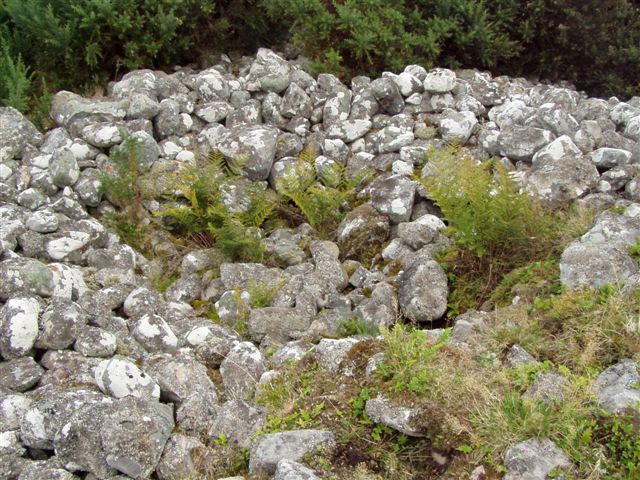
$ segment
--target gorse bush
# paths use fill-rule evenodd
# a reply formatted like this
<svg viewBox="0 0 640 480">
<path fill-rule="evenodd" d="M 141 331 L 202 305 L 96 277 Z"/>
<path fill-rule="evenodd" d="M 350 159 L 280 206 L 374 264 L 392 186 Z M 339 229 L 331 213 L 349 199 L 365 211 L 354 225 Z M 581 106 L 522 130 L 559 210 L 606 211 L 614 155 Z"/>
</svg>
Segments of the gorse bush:
<svg viewBox="0 0 640 480">
<path fill-rule="evenodd" d="M 629 0 L 584 1 L 568 0 L 498 0 L 491 2 L 440 0 L 304 0 L 3 0 L 0 4 L 0 39 L 2 62 L 0 69 L 0 102 L 32 110 L 43 89 L 43 78 L 51 90 L 92 88 L 134 68 L 164 68 L 198 61 L 232 47 L 250 53 L 260 46 L 276 46 L 289 35 L 310 59 L 315 70 L 328 70 L 347 78 L 357 74 L 377 75 L 384 70 L 400 70 L 410 63 L 434 66 L 486 68 L 500 74 L 533 75 L 554 80 L 570 80 L 593 95 L 629 97 L 640 92 L 640 15 L 637 3 Z"/>
<path fill-rule="evenodd" d="M 47 76 L 54 88 L 70 88 L 112 78 L 116 73 L 135 68 L 169 67 L 175 62 L 184 63 L 198 59 L 204 45 L 220 44 L 233 38 L 237 47 L 256 48 L 264 38 L 276 38 L 278 29 L 273 25 L 266 26 L 263 16 L 256 12 L 255 2 L 248 0 L 4 0 L 0 4 L 0 42 L 10 46 L 12 56 L 21 55 L 24 62 L 36 71 Z"/>
<path fill-rule="evenodd" d="M 422 0 L 417 2 L 372 0 L 332 1 L 311 0 L 302 2 L 295 0 L 263 0 L 263 4 L 270 18 L 290 22 L 293 39 L 314 62 L 318 69 L 340 70 L 350 74 L 377 74 L 384 69 L 402 69 L 407 63 L 419 63 L 430 65 L 442 64 L 487 67 L 493 66 L 499 60 L 506 60 L 517 53 L 517 44 L 509 39 L 501 30 L 499 23 L 488 18 L 487 11 L 482 2 L 439 0 Z"/>
</svg>

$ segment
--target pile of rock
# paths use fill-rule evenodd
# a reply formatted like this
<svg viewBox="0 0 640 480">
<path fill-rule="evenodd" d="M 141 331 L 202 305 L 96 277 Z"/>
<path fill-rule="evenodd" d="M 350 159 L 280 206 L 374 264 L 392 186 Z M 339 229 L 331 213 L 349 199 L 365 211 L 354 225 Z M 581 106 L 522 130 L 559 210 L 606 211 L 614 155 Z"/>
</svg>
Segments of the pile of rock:
<svg viewBox="0 0 640 480">
<path fill-rule="evenodd" d="M 356 76 L 348 87 L 330 73 L 313 76 L 264 48 L 254 58 L 228 59 L 204 71 L 181 69 L 172 74 L 144 70 L 131 72 L 110 86 L 107 98 L 87 99 L 66 91 L 55 95 L 50 113 L 57 127 L 43 134 L 13 108 L 0 108 L 0 412 L 0 478 L 96 478 L 187 478 L 195 472 L 191 453 L 205 448 L 203 441 L 222 436 L 250 451 L 250 471 L 283 479 L 316 478 L 312 472 L 295 462 L 308 453 L 336 444 L 331 432 L 307 430 L 254 437 L 266 422 L 263 409 L 251 401 L 256 386 L 274 376 L 273 369 L 312 350 L 321 368 L 338 373 L 341 360 L 360 339 L 330 340 L 344 321 L 355 317 L 373 327 L 392 325 L 401 313 L 422 323 L 440 319 L 447 309 L 448 279 L 433 255 L 450 241 L 440 233 L 444 225 L 411 176 L 428 150 L 458 140 L 480 158 L 497 155 L 528 192 L 552 204 L 579 200 L 587 206 L 623 206 L 624 214 L 602 213 L 592 230 L 567 248 L 561 264 L 563 282 L 570 287 L 618 281 L 639 282 L 638 266 L 627 251 L 640 233 L 640 147 L 640 98 L 625 102 L 587 98 L 574 90 L 470 71 L 429 70 L 413 64 L 397 75 L 387 72 L 375 80 Z M 367 186 L 368 202 L 350 212 L 337 230 L 337 243 L 318 240 L 309 225 L 273 231 L 263 244 L 286 268 L 226 262 L 213 250 L 197 250 L 183 257 L 179 279 L 162 295 L 148 281 L 154 265 L 122 242 L 94 217 L 113 208 L 100 194 L 100 174 L 114 169 L 109 156 L 129 137 L 137 138 L 145 180 L 158 198 L 171 188 L 166 178 L 216 149 L 228 158 L 244 157 L 246 180 L 272 187 L 306 146 L 321 153 L 316 162 L 342 163 L 350 174 L 373 168 L 377 177 Z M 608 373 L 601 390 L 616 393 L 611 409 L 638 401 L 637 368 L 621 364 L 622 374 Z M 355 244 L 385 245 L 381 256 L 401 268 L 379 268 L 348 259 Z M 249 284 L 280 288 L 267 307 L 251 308 Z M 196 314 L 190 304 L 195 301 L 214 301 L 221 325 Z M 564 466 L 565 458 L 543 442 L 532 447 L 544 455 L 553 450 L 554 466 Z M 507 466 L 521 472 L 517 459 L 529 454 L 510 449 Z M 371 417 L 404 431 L 383 409 Z M 218 370 L 223 384 L 216 388 L 208 373 Z M 246 339 L 231 328 L 246 323 Z M 156 249 L 172 250 L 159 238 Z M 269 360 L 263 354 L 267 347 L 276 351 Z M 471 323 L 459 322 L 459 333 Z M 155 211 L 157 201 L 145 205 Z M 208 274 L 215 266 L 220 276 Z"/>
</svg>

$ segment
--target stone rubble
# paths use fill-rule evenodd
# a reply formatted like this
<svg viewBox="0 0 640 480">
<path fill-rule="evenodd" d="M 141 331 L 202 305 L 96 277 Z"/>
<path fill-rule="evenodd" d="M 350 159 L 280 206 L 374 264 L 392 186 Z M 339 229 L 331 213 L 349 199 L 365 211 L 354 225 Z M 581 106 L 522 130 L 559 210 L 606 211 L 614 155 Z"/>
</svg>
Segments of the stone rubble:
<svg viewBox="0 0 640 480">
<path fill-rule="evenodd" d="M 222 438 L 250 451 L 249 472 L 284 480 L 320 478 L 297 461 L 336 445 L 331 431 L 301 430 L 255 436 L 265 425 L 265 410 L 253 402 L 255 390 L 280 366 L 311 354 L 321 368 L 337 375 L 348 374 L 341 364 L 361 338 L 331 339 L 341 323 L 355 317 L 375 329 L 391 326 L 401 315 L 418 322 L 437 322 L 447 311 L 448 279 L 433 255 L 449 241 L 427 195 L 412 177 L 430 147 L 456 141 L 481 159 L 498 154 L 527 192 L 553 205 L 574 201 L 622 207 L 623 213 L 601 212 L 591 230 L 565 248 L 560 264 L 562 283 L 569 288 L 623 283 L 638 277 L 638 265 L 629 253 L 640 232 L 640 108 L 616 99 L 590 99 L 575 90 L 464 70 L 432 69 L 411 65 L 397 75 L 386 72 L 379 78 L 355 77 L 349 87 L 329 73 L 314 78 L 270 50 L 260 49 L 254 58 L 244 58 L 238 66 L 226 61 L 200 72 L 184 67 L 171 74 L 148 70 L 134 70 L 109 86 L 107 98 L 87 99 L 65 90 L 54 95 L 50 115 L 57 127 L 43 134 L 14 108 L 0 107 L 0 465 L 0 479 L 149 478 L 187 478 L 195 472 L 192 452 L 205 447 L 201 440 Z M 157 199 L 167 192 L 170 176 L 215 150 L 229 159 L 243 158 L 244 181 L 275 189 L 287 168 L 305 147 L 314 146 L 321 162 L 342 164 L 351 175 L 371 168 L 375 178 L 359 193 L 364 203 L 350 211 L 337 229 L 336 242 L 318 240 L 309 225 L 274 231 L 261 242 L 282 268 L 230 262 L 213 249 L 193 251 L 183 257 L 179 278 L 163 295 L 148 280 L 154 266 L 93 217 L 114 209 L 100 191 L 101 173 L 114 171 L 110 158 L 128 141 L 134 142 L 145 184 Z M 568 457 L 548 440 L 530 440 L 512 447 L 505 453 L 506 479 L 542 479 L 556 467 L 569 467 Z M 640 401 L 637 365 L 628 359 L 601 373 L 592 388 L 602 408 L 618 413 Z M 366 402 L 370 418 L 412 436 L 424 435 L 409 424 L 416 412 L 409 406 L 392 406 L 382 397 Z M 460 317 L 451 340 L 462 344 L 485 326 L 481 316 Z M 562 378 L 541 377 L 531 395 L 546 398 L 562 395 Z M 279 288 L 268 306 L 252 309 L 249 288 L 250 284 Z M 194 313 L 194 302 L 214 302 L 221 325 Z M 519 346 L 513 346 L 506 363 L 515 366 L 537 361 Z M 368 266 L 355 260 L 376 249 L 383 253 Z M 229 193 L 229 204 L 242 208 L 242 190 Z M 400 265 L 399 271 L 377 265 L 382 261 Z M 218 386 L 209 378 L 212 370 L 221 377 Z M 157 251 L 173 248 L 158 240 Z M 247 337 L 235 332 L 244 326 Z"/>
</svg>

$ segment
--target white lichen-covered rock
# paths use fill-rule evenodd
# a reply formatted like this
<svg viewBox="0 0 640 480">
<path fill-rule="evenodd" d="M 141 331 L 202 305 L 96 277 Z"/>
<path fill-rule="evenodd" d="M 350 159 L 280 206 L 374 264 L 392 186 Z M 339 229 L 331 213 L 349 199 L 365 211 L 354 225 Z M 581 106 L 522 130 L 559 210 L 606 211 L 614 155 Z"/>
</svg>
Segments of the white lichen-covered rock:
<svg viewBox="0 0 640 480">
<path fill-rule="evenodd" d="M 133 478 L 148 478 L 158 466 L 162 453 L 174 426 L 173 412 L 170 406 L 153 401 L 147 401 L 132 396 L 110 402 L 107 406 L 91 404 L 77 410 L 63 424 L 56 435 L 54 442 L 57 455 L 64 462 L 75 470 L 91 472 L 99 478 L 105 478 L 113 476 L 118 472 Z"/>
<path fill-rule="evenodd" d="M 320 477 L 317 476 L 314 471 L 297 462 L 287 459 L 283 459 L 278 462 L 275 473 L 274 480 L 320 480 Z"/>
<path fill-rule="evenodd" d="M 423 86 L 425 91 L 433 93 L 445 93 L 450 92 L 454 88 L 456 80 L 456 74 L 452 70 L 437 68 L 428 72 L 423 82 Z"/>
<path fill-rule="evenodd" d="M 26 258 L 12 258 L 7 260 L 0 262 L 0 300 L 6 300 L 13 296 L 21 293 L 38 295 L 44 297 L 50 297 L 54 292 L 56 285 L 54 274 L 47 266 L 38 260 Z"/>
<path fill-rule="evenodd" d="M 427 435 L 426 427 L 420 424 L 419 419 L 422 412 L 419 408 L 415 408 L 399 405 L 393 405 L 389 400 L 381 396 L 374 399 L 368 400 L 365 406 L 365 410 L 367 414 L 374 422 L 383 424 L 411 437 L 423 437 Z"/>
<path fill-rule="evenodd" d="M 15 297 L 7 301 L 0 311 L 0 352 L 5 359 L 17 358 L 25 355 L 34 347 L 39 331 L 39 317 L 41 309 L 40 301 L 35 297 Z"/>
<path fill-rule="evenodd" d="M 175 334 L 169 325 L 161 316 L 152 314 L 146 314 L 135 322 L 132 332 L 133 337 L 150 352 L 166 352 L 175 351 L 178 346 L 178 340 Z"/>
<path fill-rule="evenodd" d="M 410 219 L 415 198 L 417 183 L 405 176 L 397 175 L 381 175 L 374 180 L 369 186 L 369 190 L 371 197 L 371 203 L 376 210 L 381 213 L 387 215 L 392 223 L 406 222 Z"/>
<path fill-rule="evenodd" d="M 29 145 L 37 145 L 42 143 L 42 136 L 35 127 L 28 119 L 15 109 L 11 107 L 0 107 L 0 164 L 21 156 L 25 148 Z"/>
<path fill-rule="evenodd" d="M 224 156 L 230 159 L 237 159 L 242 158 L 245 160 L 243 168 L 250 180 L 266 180 L 269 176 L 275 157 L 277 145 L 278 131 L 273 127 L 266 125 L 250 126 L 239 126 L 223 134 L 218 143 L 218 149 Z"/>
<path fill-rule="evenodd" d="M 158 400 L 160 395 L 160 388 L 156 382 L 147 374 L 139 369 L 135 364 L 128 360 L 123 358 L 114 357 L 99 363 L 95 370 L 94 376 L 97 384 L 101 391 L 115 398 L 122 398 L 128 396 L 133 396 L 139 398 Z"/>
<path fill-rule="evenodd" d="M 463 145 L 468 141 L 478 122 L 474 113 L 470 111 L 464 111 L 458 112 L 454 110 L 445 110 L 442 117 L 438 121 L 438 129 L 443 139 L 447 142 L 457 141 Z"/>
</svg>

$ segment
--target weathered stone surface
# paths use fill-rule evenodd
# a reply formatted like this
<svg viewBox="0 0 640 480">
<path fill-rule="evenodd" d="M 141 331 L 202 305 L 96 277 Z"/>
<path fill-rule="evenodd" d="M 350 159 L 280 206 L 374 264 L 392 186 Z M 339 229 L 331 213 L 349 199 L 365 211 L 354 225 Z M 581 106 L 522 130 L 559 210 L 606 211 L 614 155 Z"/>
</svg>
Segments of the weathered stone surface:
<svg viewBox="0 0 640 480">
<path fill-rule="evenodd" d="M 530 160 L 536 152 L 553 140 L 553 134 L 547 130 L 531 127 L 517 126 L 515 125 L 500 131 L 497 140 L 500 150 L 500 154 L 514 160 Z"/>
<path fill-rule="evenodd" d="M 394 405 L 387 399 L 381 396 L 367 401 L 365 406 L 365 410 L 367 414 L 373 421 L 390 427 L 406 435 L 413 437 L 423 437 L 428 435 L 424 425 L 420 425 L 418 420 L 421 413 L 421 409 Z"/>
<path fill-rule="evenodd" d="M 360 340 L 354 338 L 336 339 L 329 339 L 325 338 L 320 340 L 314 352 L 314 356 L 320 368 L 333 373 L 338 373 L 342 360 L 346 357 L 353 346 L 357 344 Z"/>
<path fill-rule="evenodd" d="M 547 439 L 540 440 L 536 439 L 531 439 L 513 446 L 506 451 L 504 459 L 504 463 L 508 471 L 504 476 L 504 480 L 546 480 L 551 472 L 555 469 L 570 469 L 572 465 L 568 456 L 565 452 L 558 448 L 554 443 Z"/>
<path fill-rule="evenodd" d="M 275 473 L 274 480 L 319 480 L 320 478 L 310 469 L 294 461 L 283 459 L 278 462 Z"/>
<path fill-rule="evenodd" d="M 381 247 L 387 239 L 389 235 L 389 218 L 385 215 L 379 214 L 373 206 L 369 204 L 363 204 L 350 211 L 338 227 L 337 232 L 337 240 L 342 255 L 346 258 L 357 258 Z"/>
<path fill-rule="evenodd" d="M 628 409 L 637 408 L 637 402 L 640 402 L 640 389 L 638 385 L 640 381 L 640 376 L 637 363 L 630 359 L 626 359 L 608 368 L 597 377 L 592 387 L 594 391 L 600 407 L 612 413 L 623 413 Z"/>
<path fill-rule="evenodd" d="M 405 176 L 395 175 L 383 175 L 376 178 L 369 187 L 371 198 L 371 204 L 381 213 L 387 215 L 392 223 L 406 222 L 410 219 L 415 197 L 415 193 L 417 184 Z"/>
<path fill-rule="evenodd" d="M 64 349 L 70 347 L 74 342 L 82 329 L 86 324 L 88 320 L 87 314 L 79 305 L 72 301 L 61 297 L 54 297 L 41 316 L 39 323 L 40 330 L 35 345 L 37 348 L 46 349 Z"/>
<path fill-rule="evenodd" d="M 215 387 L 208 375 L 206 367 L 189 355 L 177 353 L 179 354 L 160 354 L 151 356 L 146 359 L 144 365 L 145 371 L 159 384 L 161 398 L 165 401 L 179 403 L 184 401 L 196 391 L 206 395 L 215 401 L 217 396 Z"/>
<path fill-rule="evenodd" d="M 456 79 L 456 75 L 452 70 L 437 68 L 428 72 L 423 82 L 424 90 L 434 93 L 446 93 L 451 91 L 454 87 Z"/>
<path fill-rule="evenodd" d="M 458 112 L 454 110 L 445 110 L 442 117 L 438 120 L 438 129 L 443 139 L 447 142 L 457 141 L 462 144 L 465 144 L 469 139 L 477 123 L 476 115 L 470 111 L 466 111 Z"/>
<path fill-rule="evenodd" d="M 265 361 L 260 351 L 250 342 L 242 342 L 236 344 L 225 358 L 220 366 L 220 370 L 227 398 L 248 398 L 253 394 L 255 387 L 261 376 L 266 370 Z"/>
<path fill-rule="evenodd" d="M 629 255 L 628 246 L 634 244 L 640 233 L 640 224 L 637 218 L 618 215 L 611 212 L 604 212 L 598 216 L 593 227 L 579 239 L 573 241 L 563 252 L 560 262 L 560 277 L 563 284 L 570 288 L 574 288 L 582 286 L 592 286 L 596 288 L 608 283 L 617 284 L 624 281 L 638 271 L 638 265 Z"/>
<path fill-rule="evenodd" d="M 89 406 L 98 406 L 102 409 L 112 401 L 101 394 L 91 390 L 77 388 L 64 390 L 48 387 L 44 387 L 34 391 L 33 402 L 20 419 L 20 436 L 24 445 L 34 448 L 53 449 L 55 437 L 69 419 L 77 411 Z"/>
<path fill-rule="evenodd" d="M 306 455 L 312 455 L 319 450 L 323 449 L 332 450 L 335 445 L 335 439 L 333 433 L 320 430 L 294 430 L 261 436 L 251 450 L 249 464 L 250 473 L 256 475 L 274 475 L 278 462 L 284 459 L 295 461 L 299 460 Z"/>
<path fill-rule="evenodd" d="M 160 388 L 156 382 L 147 374 L 139 369 L 135 364 L 126 359 L 114 357 L 108 360 L 102 360 L 95 370 L 95 380 L 101 391 L 116 398 L 122 398 L 128 396 L 133 396 L 139 398 L 157 400 L 160 395 Z"/>
<path fill-rule="evenodd" d="M 41 307 L 40 301 L 35 297 L 28 297 L 15 297 L 8 300 L 0 310 L 0 352 L 5 359 L 9 359 L 21 357 L 27 354 L 34 346 L 38 334 L 39 322 L 39 318 Z"/>
<path fill-rule="evenodd" d="M 15 109 L 11 107 L 0 107 L 0 163 L 20 157 L 27 145 L 32 144 L 36 145 L 42 142 L 42 136 L 31 122 L 19 112 Z"/>
<path fill-rule="evenodd" d="M 380 104 L 383 110 L 387 113 L 393 115 L 401 113 L 404 108 L 404 100 L 396 83 L 392 79 L 383 77 L 375 80 L 371 84 L 371 90 L 376 99 Z"/>
<path fill-rule="evenodd" d="M 159 352 L 164 351 L 168 352 L 176 350 L 178 346 L 178 340 L 175 334 L 165 320 L 161 316 L 152 314 L 146 314 L 135 322 L 132 332 L 133 337 L 150 352 Z"/>
<path fill-rule="evenodd" d="M 199 473 L 196 467 L 196 460 L 199 454 L 206 448 L 204 444 L 195 438 L 177 433 L 173 433 L 168 440 L 165 446 L 156 471 L 157 475 L 160 480 L 176 480 L 197 477 Z"/>
<path fill-rule="evenodd" d="M 16 392 L 23 392 L 36 385 L 42 376 L 44 371 L 42 367 L 31 357 L 22 357 L 16 359 L 0 362 L 0 385 Z"/>
<path fill-rule="evenodd" d="M 45 297 L 51 296 L 54 292 L 56 285 L 54 274 L 46 265 L 34 259 L 22 258 L 15 258 L 0 262 L 0 300 L 7 300 L 15 295 L 20 293 L 33 294 Z"/>
<path fill-rule="evenodd" d="M 56 451 L 60 459 L 80 470 L 89 471 L 102 478 L 119 472 L 134 478 L 147 478 L 156 468 L 174 425 L 172 410 L 169 406 L 132 397 L 128 397 L 100 407 L 92 404 L 78 410 L 65 422 L 56 435 L 55 444 Z"/>
<path fill-rule="evenodd" d="M 442 317 L 446 311 L 448 290 L 447 277 L 441 266 L 436 261 L 428 261 L 424 263 L 418 261 L 413 264 L 400 275 L 398 298 L 401 307 L 407 317 L 414 321 L 421 322 L 433 321 Z"/>
<path fill-rule="evenodd" d="M 211 438 L 216 439 L 224 436 L 230 444 L 235 445 L 241 448 L 250 448 L 255 442 L 257 438 L 257 433 L 266 426 L 266 413 L 262 407 L 249 403 L 242 399 L 236 398 L 228 401 L 221 407 L 209 433 Z"/>
<path fill-rule="evenodd" d="M 558 204 L 570 202 L 595 189 L 599 176 L 595 166 L 587 157 L 568 155 L 556 160 L 546 157 L 539 158 L 525 177 L 526 190 L 531 194 L 545 201 Z"/>
</svg>

